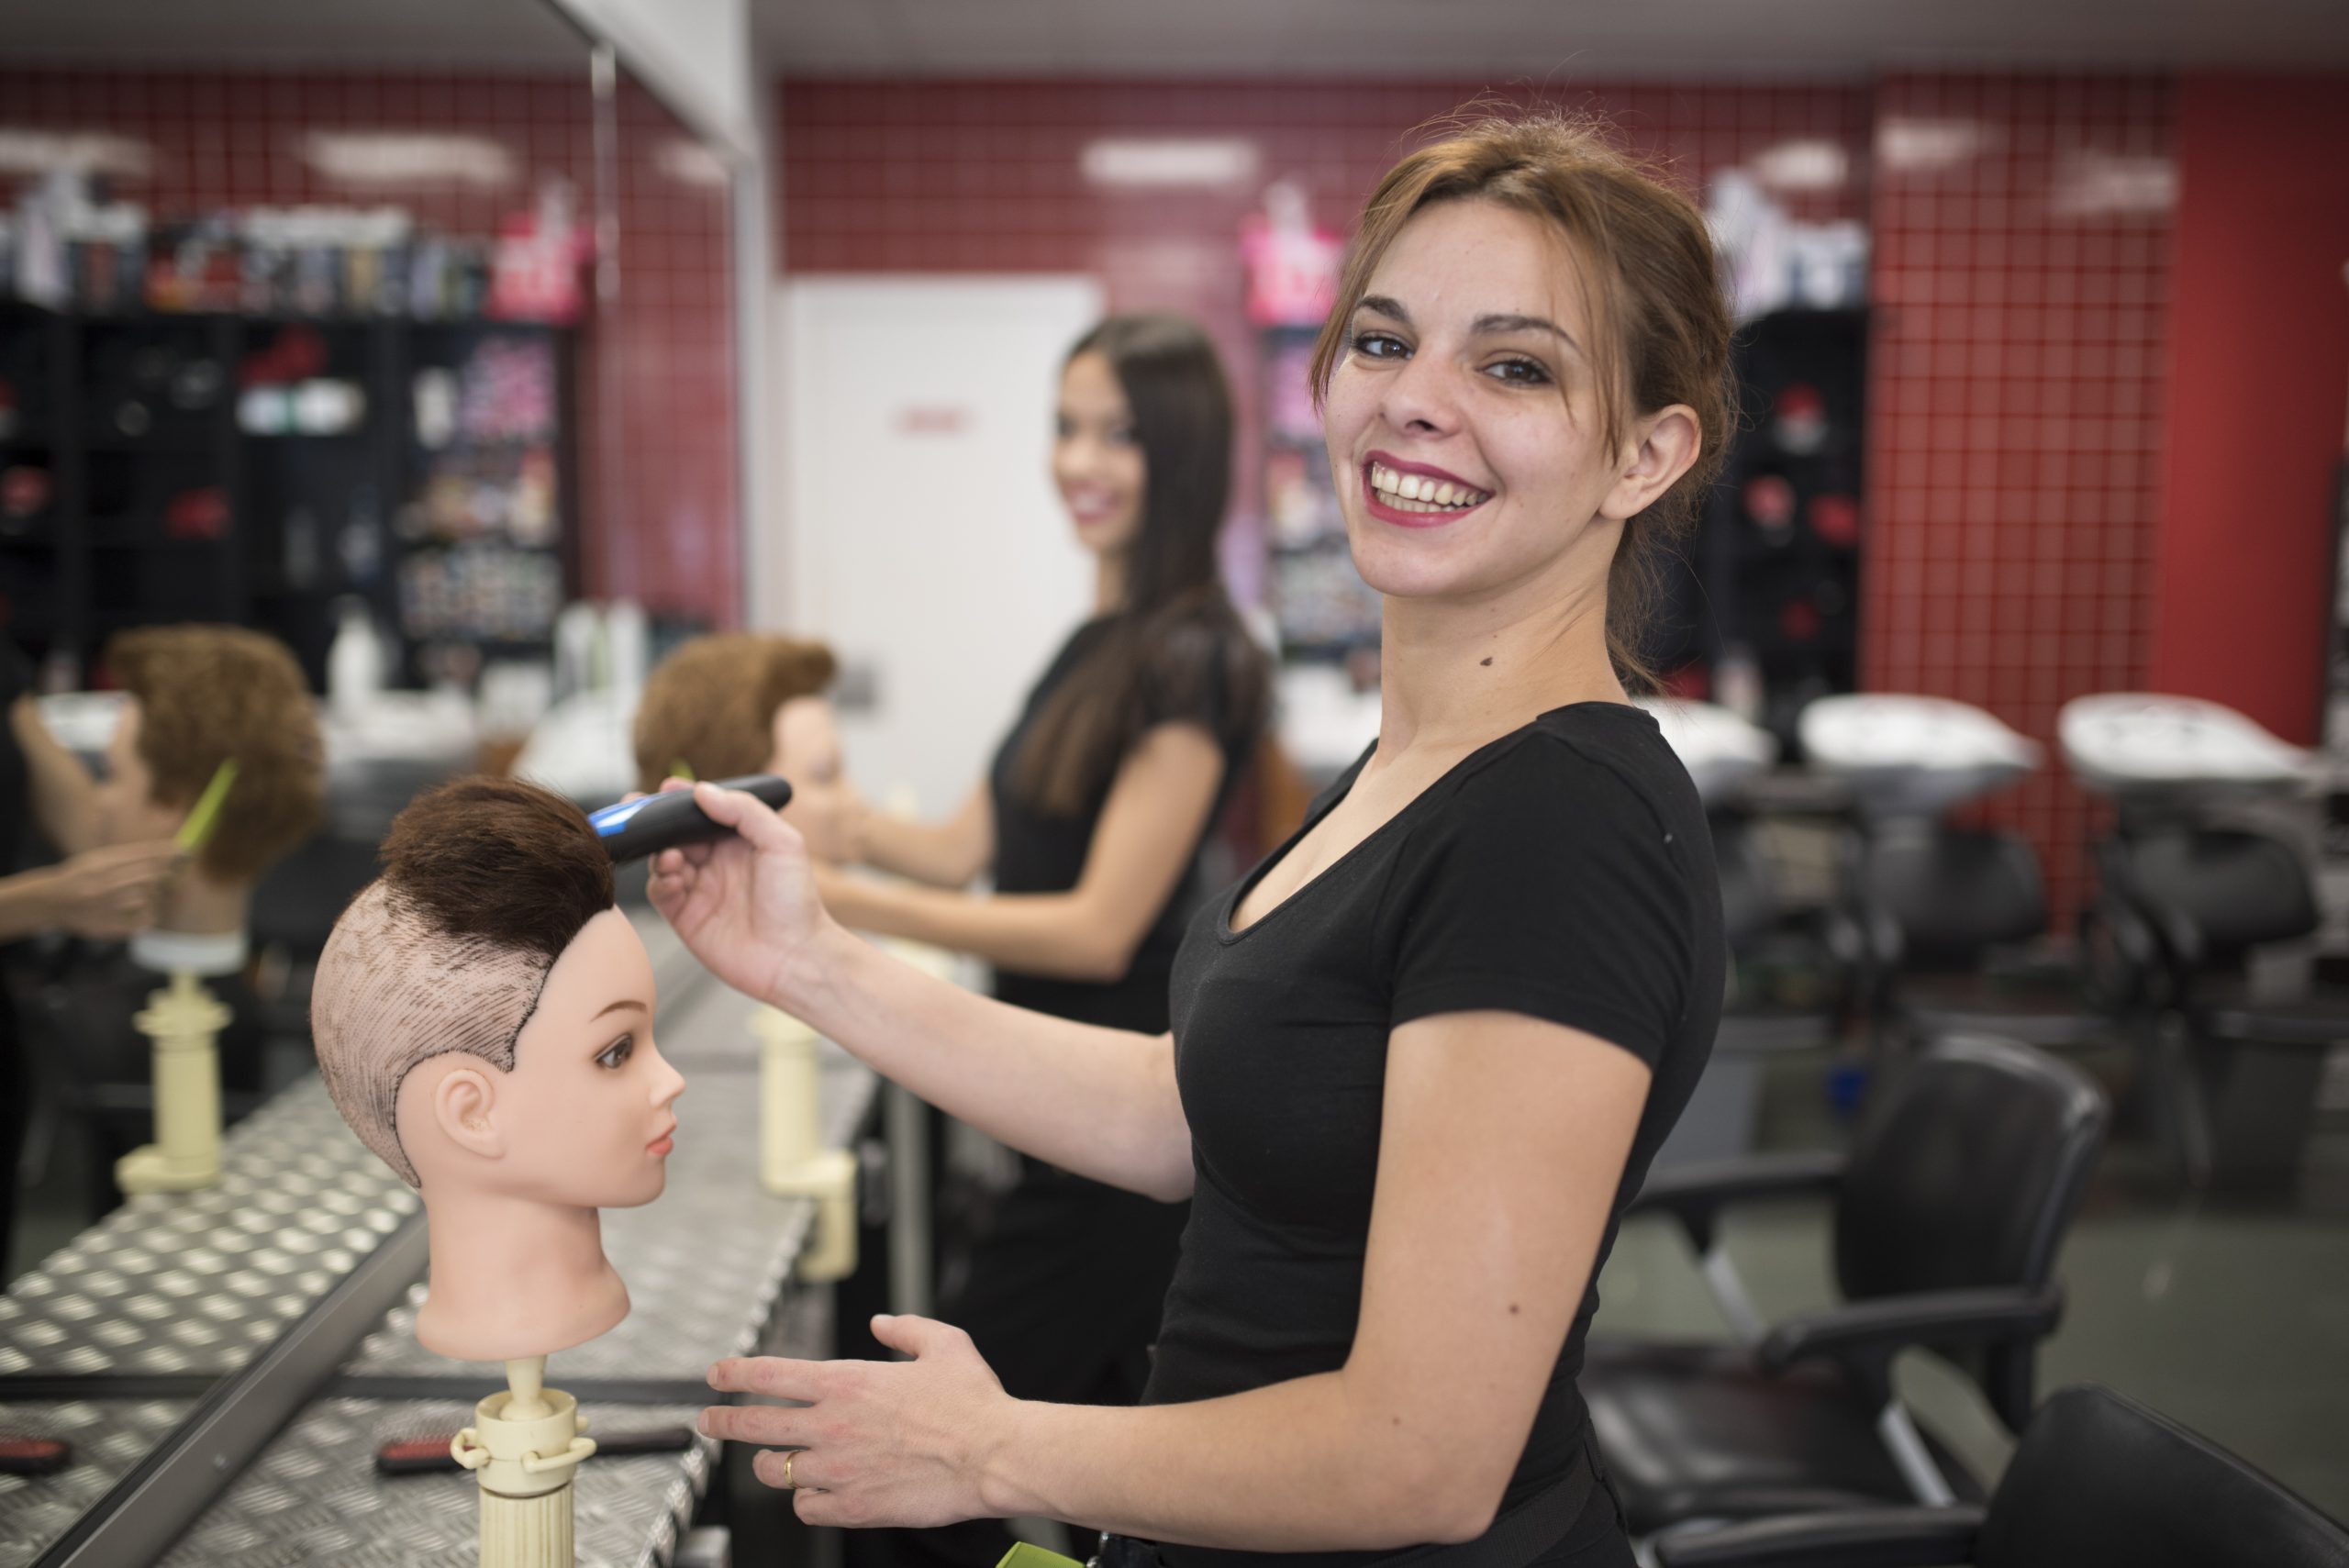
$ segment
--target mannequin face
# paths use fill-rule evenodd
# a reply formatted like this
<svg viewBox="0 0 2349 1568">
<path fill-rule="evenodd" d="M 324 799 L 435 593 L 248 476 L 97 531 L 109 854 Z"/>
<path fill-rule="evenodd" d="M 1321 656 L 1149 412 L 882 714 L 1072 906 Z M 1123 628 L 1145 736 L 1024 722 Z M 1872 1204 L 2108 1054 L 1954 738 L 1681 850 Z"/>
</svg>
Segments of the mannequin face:
<svg viewBox="0 0 2349 1568">
<path fill-rule="evenodd" d="M 1052 467 L 1055 484 L 1074 524 L 1080 542 L 1096 554 L 1120 554 L 1131 546 L 1140 532 L 1146 464 L 1124 392 L 1106 355 L 1089 352 L 1074 357 L 1064 369 L 1058 403 Z"/>
<path fill-rule="evenodd" d="M 788 779 L 797 787 L 818 786 L 838 781 L 842 770 L 841 747 L 830 703 L 818 695 L 788 699 L 776 710 L 772 722 L 772 751 L 766 770 Z"/>
<path fill-rule="evenodd" d="M 450 1052 L 418 1063 L 400 1087 L 398 1118 L 402 1144 L 430 1196 L 445 1183 L 537 1202 L 583 1208 L 628 1207 L 650 1202 L 662 1192 L 675 1119 L 670 1108 L 685 1085 L 652 1041 L 654 980 L 649 956 L 624 914 L 616 908 L 599 913 L 582 929 L 551 970 L 536 1010 L 517 1039 L 514 1071 L 505 1073 L 468 1052 Z"/>
<path fill-rule="evenodd" d="M 152 799 L 153 775 L 138 747 L 144 716 L 137 698 L 125 698 L 116 728 L 106 751 L 106 775 L 95 788 L 101 835 L 108 845 L 169 838 L 177 831 L 185 815 L 186 805 L 163 805 Z"/>
</svg>

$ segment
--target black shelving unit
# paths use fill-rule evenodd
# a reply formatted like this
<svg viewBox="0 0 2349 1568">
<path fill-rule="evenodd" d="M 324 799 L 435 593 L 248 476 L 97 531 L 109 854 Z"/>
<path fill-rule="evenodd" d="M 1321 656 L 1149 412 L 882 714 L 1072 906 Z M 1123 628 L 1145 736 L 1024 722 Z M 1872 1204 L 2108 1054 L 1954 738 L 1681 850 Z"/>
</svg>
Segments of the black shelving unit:
<svg viewBox="0 0 2349 1568">
<path fill-rule="evenodd" d="M 1353 561 L 1318 417 L 1306 397 L 1307 370 L 1319 326 L 1269 327 L 1260 332 L 1264 419 L 1262 432 L 1272 603 L 1286 661 L 1342 662 L 1353 655 L 1378 648 L 1381 631 L 1379 596 L 1362 583 Z"/>
<path fill-rule="evenodd" d="M 465 641 L 463 626 L 418 627 L 399 589 L 409 559 L 452 547 L 429 528 L 403 529 L 447 450 L 428 451 L 418 436 L 413 374 L 430 365 L 459 372 L 480 345 L 498 340 L 544 345 L 552 373 L 550 427 L 515 450 L 536 450 L 550 473 L 551 517 L 541 539 L 514 547 L 543 560 L 558 604 L 576 588 L 576 497 L 571 333 L 530 323 L 202 314 L 61 312 L 0 300 L 0 373 L 14 399 L 0 425 L 0 624 L 35 661 L 61 658 L 80 679 L 110 634 L 131 626 L 195 619 L 249 624 L 284 639 L 322 688 L 336 600 L 357 594 L 401 639 L 401 674 L 414 681 L 428 632 Z M 349 430 L 260 434 L 239 428 L 240 368 L 293 331 L 310 335 L 318 376 L 360 386 L 365 413 Z M 543 652 L 551 646 L 551 607 L 538 624 L 502 624 L 474 639 L 508 653 Z"/>
<path fill-rule="evenodd" d="M 1855 690 L 1858 678 L 1868 318 L 1865 309 L 1787 309 L 1756 318 L 1740 329 L 1731 351 L 1741 408 L 1720 483 L 1707 499 L 1687 556 L 1667 578 L 1673 606 L 1651 655 L 1664 672 L 1694 667 L 1718 674 L 1725 651 L 1742 647 L 1757 665 L 1765 697 L 1764 721 L 1796 755 L 1795 717 L 1814 696 Z"/>
</svg>

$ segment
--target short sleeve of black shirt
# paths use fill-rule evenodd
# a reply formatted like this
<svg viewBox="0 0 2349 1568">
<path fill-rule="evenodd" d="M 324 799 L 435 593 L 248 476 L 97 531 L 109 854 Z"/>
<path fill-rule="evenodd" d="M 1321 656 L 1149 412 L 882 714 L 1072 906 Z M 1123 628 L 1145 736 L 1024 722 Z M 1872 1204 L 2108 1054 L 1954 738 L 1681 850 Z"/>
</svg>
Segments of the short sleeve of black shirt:
<svg viewBox="0 0 2349 1568">
<path fill-rule="evenodd" d="M 1594 1034 L 1655 1065 L 1685 1012 L 1693 958 L 1690 892 L 1678 868 L 1674 829 L 1607 759 L 1552 732 L 1538 730 L 1461 785 L 1453 807 L 1418 828 L 1399 848 L 1379 906 L 1377 961 L 1393 977 L 1391 1025 L 1445 1013 L 1493 1009 L 1531 1016 Z"/>
</svg>

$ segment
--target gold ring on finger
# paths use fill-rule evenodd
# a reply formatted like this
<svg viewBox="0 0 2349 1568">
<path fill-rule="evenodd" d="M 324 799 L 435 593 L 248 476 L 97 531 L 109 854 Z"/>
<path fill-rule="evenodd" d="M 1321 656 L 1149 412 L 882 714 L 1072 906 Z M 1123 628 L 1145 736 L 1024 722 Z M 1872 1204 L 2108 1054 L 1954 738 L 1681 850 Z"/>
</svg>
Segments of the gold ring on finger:
<svg viewBox="0 0 2349 1568">
<path fill-rule="evenodd" d="M 798 1450 L 786 1451 L 783 1473 L 783 1485 L 785 1490 L 796 1490 L 796 1484 L 793 1477 L 793 1465 Z"/>
</svg>

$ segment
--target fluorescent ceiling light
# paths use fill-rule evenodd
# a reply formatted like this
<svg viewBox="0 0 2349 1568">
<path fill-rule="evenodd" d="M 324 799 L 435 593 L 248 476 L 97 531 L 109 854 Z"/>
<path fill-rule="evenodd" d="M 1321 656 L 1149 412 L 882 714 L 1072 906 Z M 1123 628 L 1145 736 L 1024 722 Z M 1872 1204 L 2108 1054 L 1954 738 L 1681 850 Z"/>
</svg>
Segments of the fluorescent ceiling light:
<svg viewBox="0 0 2349 1568">
<path fill-rule="evenodd" d="M 61 170 L 131 178 L 146 177 L 151 168 L 152 150 L 149 143 L 123 136 L 92 133 L 63 133 L 0 126 L 0 175 L 36 176 Z"/>
<path fill-rule="evenodd" d="M 1850 158 L 1841 145 L 1824 139 L 1811 139 L 1782 142 L 1765 150 L 1753 161 L 1755 177 L 1765 188 L 1784 192 L 1815 192 L 1840 189 L 1847 183 Z"/>
<path fill-rule="evenodd" d="M 1889 116 L 1882 124 L 1876 140 L 1877 157 L 1886 169 L 1904 172 L 1933 172 L 1957 167 L 1986 150 L 1992 142 L 1988 128 L 1972 119 L 1930 119 Z"/>
<path fill-rule="evenodd" d="M 2056 216 L 2069 217 L 2155 215 L 2169 212 L 2176 204 L 2179 175 L 2171 159 L 2156 155 L 2126 155 L 2087 150 L 2065 153 L 2058 161 L 2050 196 L 2051 209 Z"/>
<path fill-rule="evenodd" d="M 516 184 L 520 172 L 512 150 L 500 142 L 477 135 L 393 132 L 311 132 L 302 139 L 301 154 L 305 161 L 327 178 L 347 184 L 390 186 L 469 185 L 484 189 Z"/>
<path fill-rule="evenodd" d="M 1100 139 L 1086 144 L 1080 158 L 1085 179 L 1097 185 L 1131 187 L 1220 187 L 1243 183 L 1255 176 L 1260 160 L 1255 142 L 1241 138 L 1152 138 L 1148 139 Z"/>
<path fill-rule="evenodd" d="M 728 183 L 729 172 L 723 161 L 705 146 L 684 138 L 674 138 L 662 142 L 655 153 L 655 166 L 666 177 L 684 184 L 706 187 L 722 187 Z"/>
</svg>

